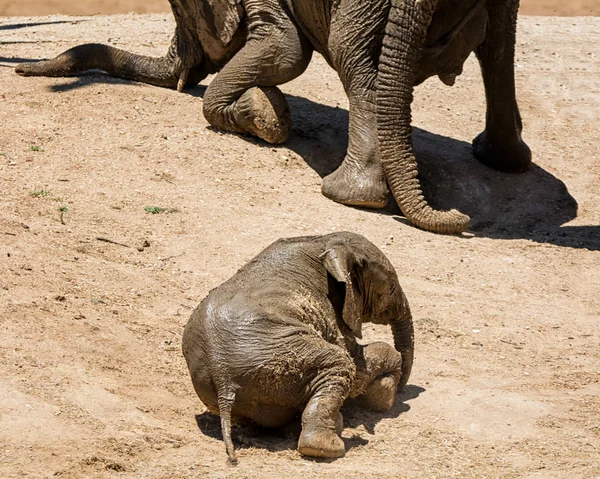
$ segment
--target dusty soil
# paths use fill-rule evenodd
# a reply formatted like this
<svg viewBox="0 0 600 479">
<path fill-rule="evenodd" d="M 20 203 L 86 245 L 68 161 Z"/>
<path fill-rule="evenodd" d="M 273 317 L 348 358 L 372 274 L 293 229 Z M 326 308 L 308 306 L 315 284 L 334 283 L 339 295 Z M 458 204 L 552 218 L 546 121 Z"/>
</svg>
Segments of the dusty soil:
<svg viewBox="0 0 600 479">
<path fill-rule="evenodd" d="M 414 105 L 417 149 L 429 196 L 442 208 L 458 207 L 473 216 L 473 229 L 463 237 L 436 236 L 406 225 L 395 206 L 378 213 L 338 205 L 320 195 L 321 177 L 341 162 L 347 139 L 347 102 L 335 73 L 317 56 L 303 77 L 284 86 L 295 119 L 291 141 L 282 148 L 210 129 L 201 114 L 204 86 L 182 93 L 91 74 L 69 79 L 22 78 L 12 72 L 16 62 L 52 56 L 84 40 L 105 42 L 146 54 L 165 53 L 174 24 L 169 15 L 89 17 L 0 18 L 0 477 L 186 478 L 415 477 L 591 478 L 600 476 L 600 170 L 597 126 L 600 110 L 599 19 L 521 18 L 516 78 L 527 141 L 535 154 L 535 166 L 526 175 L 503 175 L 478 164 L 470 153 L 470 139 L 483 128 L 484 96 L 475 60 L 470 59 L 462 77 L 451 90 L 433 79 L 418 88 Z M 368 413 L 350 405 L 344 409 L 347 456 L 330 462 L 304 460 L 295 450 L 296 437 L 238 427 L 235 434 L 240 466 L 228 468 L 217 419 L 207 414 L 193 391 L 180 348 L 181 329 L 200 300 L 260 250 L 279 237 L 352 230 L 367 236 L 392 259 L 415 314 L 417 357 L 409 387 L 387 414 Z M 386 327 L 366 325 L 366 340 L 392 339 Z M 154 215 L 144 209 L 157 206 L 168 210 Z"/>
<path fill-rule="evenodd" d="M 57 14 L 78 15 L 113 14 L 134 12 L 143 13 L 149 13 L 170 12 L 170 7 L 167 0 L 21 0 L 17 2 L 0 1 L 0 16 L 25 15 L 46 15 Z M 522 0 L 520 12 L 525 15 L 544 15 L 577 16 L 600 15 L 600 3 L 596 0 Z"/>
</svg>

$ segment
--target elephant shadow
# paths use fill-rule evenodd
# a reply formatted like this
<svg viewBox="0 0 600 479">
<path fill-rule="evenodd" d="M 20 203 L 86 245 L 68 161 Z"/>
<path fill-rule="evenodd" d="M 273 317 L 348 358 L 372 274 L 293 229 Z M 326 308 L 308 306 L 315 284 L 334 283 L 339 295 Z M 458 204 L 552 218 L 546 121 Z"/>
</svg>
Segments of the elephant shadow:
<svg viewBox="0 0 600 479">
<path fill-rule="evenodd" d="M 356 428 L 362 425 L 370 435 L 375 434 L 375 426 L 383 419 L 387 419 L 396 418 L 410 410 L 410 405 L 405 402 L 418 398 L 421 393 L 427 391 L 423 388 L 416 385 L 407 385 L 402 392 L 397 392 L 393 406 L 387 412 L 376 412 L 360 407 L 357 400 L 347 400 L 344 405 L 341 411 L 343 415 L 345 428 Z"/>
<path fill-rule="evenodd" d="M 433 207 L 443 210 L 455 208 L 469 215 L 472 219 L 470 232 L 476 236 L 497 239 L 526 239 L 536 242 L 576 248 L 585 248 L 596 251 L 600 250 L 600 225 L 584 226 L 562 226 L 577 217 L 578 202 L 572 197 L 563 181 L 535 164 L 524 174 L 501 173 L 482 164 L 474 158 L 471 143 L 432 133 L 419 128 L 413 128 L 413 141 L 419 167 L 419 175 L 425 196 Z M 287 95 L 294 121 L 290 140 L 285 146 L 299 155 L 318 174 L 323 177 L 334 171 L 343 161 L 348 142 L 348 110 L 316 103 L 304 98 Z M 392 196 L 384 210 L 371 210 L 375 213 L 392 216 L 400 222 L 407 223 Z"/>
<path fill-rule="evenodd" d="M 341 410 L 344 420 L 344 427 L 343 440 L 347 451 L 357 447 L 366 445 L 369 441 L 357 434 L 352 434 L 349 438 L 346 428 L 356 428 L 362 425 L 369 434 L 374 434 L 376 423 L 385 418 L 395 418 L 408 411 L 411 407 L 404 402 L 417 397 L 426 390 L 418 386 L 408 385 L 403 392 L 397 394 L 394 404 L 390 410 L 384 413 L 368 411 L 361 407 L 356 400 L 347 400 Z M 271 452 L 278 452 L 296 449 L 299 435 L 301 431 L 300 415 L 292 423 L 280 428 L 271 428 L 263 427 L 251 421 L 236 421 L 232 430 L 232 438 L 237 449 L 258 448 L 265 449 Z M 212 438 L 223 441 L 220 417 L 206 411 L 196 416 L 197 425 L 202 433 Z M 306 459 L 319 462 L 331 462 L 335 459 L 328 459 L 306 458 Z"/>
<path fill-rule="evenodd" d="M 471 217 L 470 232 L 475 236 L 496 239 L 526 239 L 535 242 L 600 251 L 600 225 L 584 226 L 562 226 L 577 217 L 578 202 L 572 197 L 563 181 L 535 164 L 525 174 L 512 174 L 499 172 L 482 164 L 473 156 L 471 143 L 437 134 L 415 127 L 413 131 L 413 142 L 419 168 L 419 175 L 425 196 L 433 207 L 442 210 L 455 208 Z M 286 94 L 293 120 L 289 142 L 279 147 L 293 150 L 322 178 L 336 170 L 344 159 L 348 143 L 348 125 L 349 115 L 346 109 L 317 103 L 305 98 Z M 391 194 L 387 208 L 370 212 L 391 216 L 408 225 Z M 239 134 L 244 140 L 256 144 L 264 144 L 261 140 Z"/>
<path fill-rule="evenodd" d="M 0 67 L 9 68 L 14 68 L 16 64 L 26 62 L 36 62 L 41 60 L 39 59 L 30 58 L 12 57 L 4 57 L 0 56 Z M 6 45 L 11 44 L 10 42 L 0 42 L 0 45 Z M 16 43 L 27 43 L 25 42 L 13 42 Z"/>
<path fill-rule="evenodd" d="M 234 421 L 232 429 L 232 439 L 236 449 L 259 448 L 265 449 L 271 452 L 277 452 L 295 449 L 297 441 L 297 435 L 294 440 L 294 431 L 289 431 L 284 428 L 269 428 L 263 427 L 251 421 Z M 203 434 L 218 440 L 223 440 L 220 419 L 220 417 L 205 410 L 205 412 L 196 416 L 196 421 L 199 428 Z"/>
<path fill-rule="evenodd" d="M 535 164 L 526 173 L 518 175 L 498 172 L 483 165 L 473 157 L 471 143 L 414 128 L 414 144 L 423 190 L 433 207 L 444 210 L 455 208 L 469 215 L 472 220 L 470 232 L 476 236 L 497 239 L 526 239 L 539 243 L 600 251 L 600 225 L 580 226 L 562 226 L 577 217 L 578 204 L 561 180 Z M 317 103 L 305 98 L 286 94 L 294 118 L 290 139 L 285 145 L 268 147 L 290 149 L 300 156 L 316 173 L 323 177 L 334 171 L 343 161 L 348 142 L 348 113 L 346 109 Z M 133 83 L 101 74 L 86 74 L 76 75 L 76 80 L 52 86 L 53 91 L 66 91 L 96 83 Z M 383 210 L 370 210 L 375 214 L 389 215 L 399 222 L 407 223 L 392 197 Z M 185 91 L 192 96 L 202 97 L 207 89 L 206 83 Z M 239 134 L 241 139 L 254 144 L 265 144 L 260 140 Z"/>
<path fill-rule="evenodd" d="M 81 20 L 69 20 L 47 21 L 37 22 L 15 23 L 4 24 L 0 25 L 0 31 L 9 30 L 14 30 L 48 25 L 63 24 L 70 24 L 79 23 L 87 20 L 79 19 Z M 5 57 L 0 57 L 0 67 L 10 68 L 14 68 L 14 64 L 29 62 L 36 62 L 42 60 L 35 58 Z M 0 41 L 0 45 L 28 44 L 51 43 L 50 41 L 42 40 L 33 40 L 31 41 Z"/>
</svg>

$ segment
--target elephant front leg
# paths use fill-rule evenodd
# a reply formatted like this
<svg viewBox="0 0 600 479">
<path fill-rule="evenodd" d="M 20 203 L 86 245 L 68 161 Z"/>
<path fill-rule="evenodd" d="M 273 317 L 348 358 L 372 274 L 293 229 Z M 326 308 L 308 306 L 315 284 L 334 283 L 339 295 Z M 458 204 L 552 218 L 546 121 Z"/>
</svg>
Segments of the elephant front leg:
<svg viewBox="0 0 600 479">
<path fill-rule="evenodd" d="M 531 151 L 521 138 L 522 122 L 516 99 L 514 69 L 514 60 L 517 18 L 519 0 L 496 0 L 488 1 L 489 23 L 485 40 L 478 48 L 476 52 L 481 67 L 487 100 L 486 129 L 473 140 L 474 155 L 480 161 L 490 167 L 500 171 L 518 173 L 526 171 L 531 163 Z"/>
<path fill-rule="evenodd" d="M 388 411 L 393 405 L 396 392 L 401 376 L 401 369 L 402 361 L 401 354 L 390 345 L 383 342 L 375 342 L 362 347 L 362 355 L 355 359 L 357 370 L 355 383 L 350 397 L 357 397 L 365 408 L 375 411 Z"/>
<path fill-rule="evenodd" d="M 339 203 L 370 208 L 382 208 L 386 205 L 389 192 L 384 171 L 380 161 L 377 137 L 376 108 L 373 91 L 349 97 L 350 107 L 349 140 L 348 150 L 344 160 L 338 169 L 323 179 L 322 192 L 325 196 Z"/>
<path fill-rule="evenodd" d="M 267 26 L 265 31 L 254 31 L 246 44 L 223 69 L 209 86 L 205 95 L 203 109 L 205 117 L 210 124 L 223 130 L 240 133 L 248 133 L 275 145 L 287 141 L 291 124 L 289 108 L 282 92 L 275 86 L 290 81 L 300 75 L 306 68 L 310 60 L 312 52 L 308 44 L 289 19 L 281 19 L 280 24 Z"/>
</svg>

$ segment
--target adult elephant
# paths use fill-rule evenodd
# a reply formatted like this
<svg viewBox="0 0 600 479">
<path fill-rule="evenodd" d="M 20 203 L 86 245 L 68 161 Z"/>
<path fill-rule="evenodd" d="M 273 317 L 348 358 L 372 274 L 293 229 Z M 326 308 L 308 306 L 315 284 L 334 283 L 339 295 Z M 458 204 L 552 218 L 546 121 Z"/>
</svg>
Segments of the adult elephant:
<svg viewBox="0 0 600 479">
<path fill-rule="evenodd" d="M 521 139 L 522 123 L 516 100 L 514 77 L 514 51 L 518 0 L 240 0 L 170 0 L 177 23 L 176 33 L 167 57 L 151 59 L 101 45 L 88 45 L 75 48 L 49 61 L 17 66 L 17 72 L 24 75 L 67 75 L 91 68 L 99 68 L 117 76 L 180 89 L 200 81 L 206 74 L 221 70 L 209 87 L 204 98 L 204 115 L 211 124 L 225 130 L 252 134 L 274 144 L 286 141 L 290 124 L 287 103 L 276 87 L 300 75 L 307 67 L 313 50 L 318 51 L 339 74 L 350 103 L 349 148 L 341 166 L 323 180 L 323 195 L 343 204 L 380 208 L 387 203 L 388 185 L 406 218 L 420 228 L 441 233 L 459 233 L 469 226 L 469 217 L 455 210 L 441 211 L 432 208 L 423 195 L 412 145 L 411 110 L 413 86 L 436 74 L 445 84 L 452 85 L 469 53 L 475 51 L 480 61 L 487 98 L 486 130 L 474 139 L 474 154 L 479 160 L 495 169 L 508 172 L 525 172 L 531 161 L 530 150 Z"/>
<path fill-rule="evenodd" d="M 343 423 L 339 410 L 346 398 L 355 396 L 373 410 L 386 411 L 393 405 L 396 390 L 406 385 L 411 373 L 414 351 L 414 335 L 411 311 L 392 265 L 382 252 L 364 237 L 347 231 L 328 235 L 282 239 L 273 243 L 243 267 L 230 279 L 210 292 L 193 313 L 183 333 L 182 346 L 195 390 L 209 411 L 220 415 L 226 449 L 231 462 L 237 462 L 231 435 L 230 418 L 246 418 L 268 427 L 281 427 L 301 415 L 302 427 L 297 449 L 304 455 L 318 457 L 341 457 L 346 451 L 340 436 Z M 382 341 L 361 345 L 357 342 L 365 322 L 390 325 L 394 340 L 394 347 Z"/>
</svg>

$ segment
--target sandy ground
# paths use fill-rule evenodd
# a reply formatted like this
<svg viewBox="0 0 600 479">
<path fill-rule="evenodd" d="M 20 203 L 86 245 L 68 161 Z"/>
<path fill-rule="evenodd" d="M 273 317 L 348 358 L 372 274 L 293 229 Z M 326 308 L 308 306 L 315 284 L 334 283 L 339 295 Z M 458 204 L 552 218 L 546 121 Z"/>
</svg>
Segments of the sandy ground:
<svg viewBox="0 0 600 479">
<path fill-rule="evenodd" d="M 17 2 L 4 0 L 0 2 L 0 16 L 25 15 L 46 15 L 57 14 L 78 15 L 113 14 L 134 12 L 143 13 L 149 13 L 170 12 L 170 6 L 167 0 L 21 0 Z M 521 0 L 521 13 L 527 15 L 556 15 L 563 16 L 600 15 L 600 1 L 594 0 Z"/>
<path fill-rule="evenodd" d="M 473 229 L 463 237 L 438 236 L 407 226 L 394 205 L 380 213 L 340 206 L 319 195 L 321 178 L 341 162 L 347 140 L 347 102 L 335 73 L 317 55 L 303 77 L 284 86 L 295 119 L 291 141 L 281 148 L 209 128 L 201 113 L 204 86 L 182 93 L 91 74 L 69 79 L 21 78 L 12 71 L 19 61 L 49 57 L 83 41 L 101 41 L 149 55 L 165 53 L 174 24 L 168 14 L 101 17 L 0 18 L 0 478 L 198 478 L 380 478 L 413 477 L 592 478 L 600 476 L 600 166 L 597 127 L 600 110 L 600 19 L 521 18 L 517 53 L 517 81 L 526 139 L 535 154 L 535 167 L 523 176 L 502 175 L 477 163 L 470 154 L 470 139 L 483 128 L 484 96 L 476 62 L 471 58 L 456 86 L 450 89 L 433 79 L 418 88 L 414 105 L 417 149 L 428 193 L 443 208 L 458 207 L 473 216 Z M 234 434 L 241 465 L 228 468 L 217 419 L 207 414 L 193 391 L 180 348 L 181 330 L 200 299 L 278 237 L 323 233 L 350 229 L 368 237 L 391 258 L 412 306 L 416 325 L 417 358 L 409 387 L 387 414 L 368 413 L 350 405 L 344 409 L 347 456 L 335 461 L 303 460 L 295 450 L 296 437 L 239 427 Z M 386 327 L 366 325 L 366 340 L 392 340 Z M 152 215 L 144 209 L 153 206 L 177 210 Z"/>
</svg>

